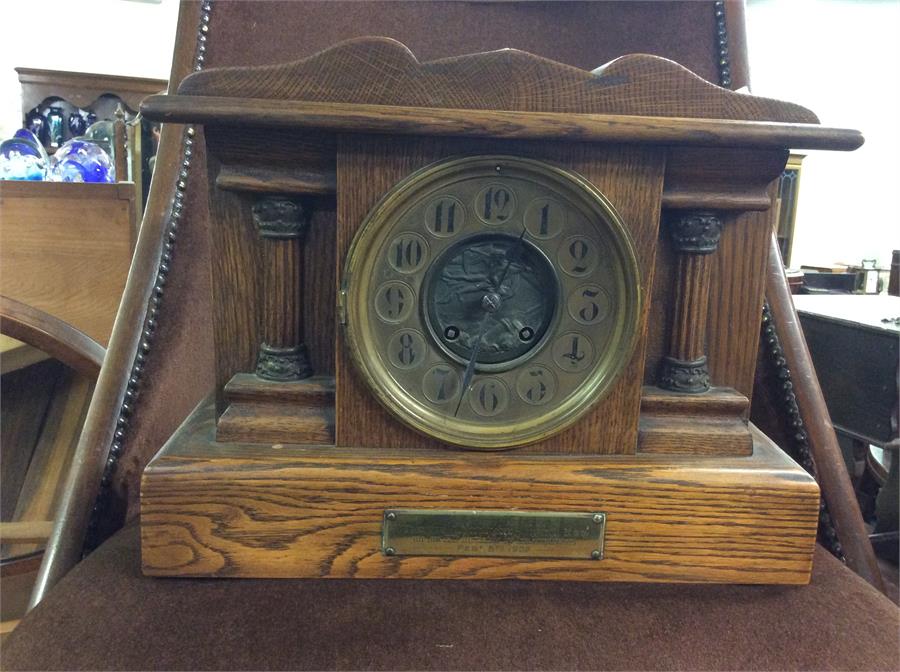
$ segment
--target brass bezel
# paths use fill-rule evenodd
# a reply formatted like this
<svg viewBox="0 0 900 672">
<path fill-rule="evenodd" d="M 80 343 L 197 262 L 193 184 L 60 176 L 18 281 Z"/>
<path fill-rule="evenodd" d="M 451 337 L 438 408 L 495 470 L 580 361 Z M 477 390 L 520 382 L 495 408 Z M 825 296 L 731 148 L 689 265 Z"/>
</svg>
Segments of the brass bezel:
<svg viewBox="0 0 900 672">
<path fill-rule="evenodd" d="M 533 159 L 502 155 L 478 155 L 469 157 L 444 159 L 410 174 L 389 191 L 372 209 L 353 238 L 344 266 L 341 289 L 345 338 L 355 367 L 375 397 L 392 415 L 417 432 L 456 446 L 482 450 L 500 450 L 541 441 L 571 426 L 605 395 L 632 356 L 637 339 L 642 299 L 639 268 L 630 234 L 612 204 L 592 183 L 576 172 Z M 551 183 L 573 201 L 598 217 L 606 227 L 613 254 L 618 261 L 621 278 L 617 299 L 619 309 L 609 348 L 601 355 L 583 384 L 560 405 L 556 405 L 526 420 L 510 423 L 478 424 L 457 419 L 436 411 L 409 393 L 395 381 L 374 345 L 367 321 L 371 271 L 384 239 L 391 234 L 390 223 L 394 215 L 436 183 L 454 178 L 496 176 L 498 168 L 521 175 L 534 175 Z"/>
</svg>

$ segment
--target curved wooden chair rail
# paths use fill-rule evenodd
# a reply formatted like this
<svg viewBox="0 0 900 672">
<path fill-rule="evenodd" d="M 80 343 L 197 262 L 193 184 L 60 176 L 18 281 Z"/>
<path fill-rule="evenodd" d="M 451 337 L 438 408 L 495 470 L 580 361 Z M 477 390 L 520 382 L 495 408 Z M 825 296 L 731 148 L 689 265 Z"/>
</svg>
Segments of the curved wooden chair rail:
<svg viewBox="0 0 900 672">
<path fill-rule="evenodd" d="M 99 344 L 84 333 L 65 322 L 45 312 L 5 296 L 0 296 L 0 333 L 6 335 L 35 347 L 81 374 L 93 380 L 97 380 L 105 355 L 105 349 Z"/>
<path fill-rule="evenodd" d="M 878 565 L 844 461 L 791 295 L 776 237 L 774 230 L 770 238 L 768 271 L 766 281 L 766 295 L 787 366 L 792 375 L 793 390 L 799 410 L 807 431 L 810 452 L 823 497 L 827 505 L 849 567 L 883 593 L 884 586 Z"/>
<path fill-rule="evenodd" d="M 140 346 L 149 304 L 160 269 L 160 260 L 167 242 L 167 229 L 182 162 L 183 125 L 166 124 L 162 128 L 153 179 L 132 260 L 131 268 L 106 353 L 105 365 L 98 379 L 73 462 L 72 478 L 80 478 L 78 494 L 66 492 L 56 515 L 68 523 L 56 527 L 49 541 L 45 558 L 38 573 L 30 600 L 29 609 L 41 601 L 45 593 L 81 559 L 92 512 L 100 494 L 104 468 L 119 427 L 118 423 Z M 194 49 L 201 12 L 200 3 L 184 1 L 180 9 L 170 80 L 177 84 L 193 70 Z"/>
<path fill-rule="evenodd" d="M 40 350 L 92 381 L 96 381 L 100 373 L 106 352 L 101 345 L 79 330 L 50 314 L 5 296 L 0 296 L 0 333 L 23 342 Z M 49 542 L 45 551 L 5 562 L 2 568 L 3 575 L 31 571 L 47 564 L 52 555 L 51 540 L 65 527 L 69 524 L 67 519 L 58 515 L 51 521 L 37 521 L 3 524 L 3 537 L 20 541 Z M 88 499 L 88 507 L 93 501 L 93 493 L 86 493 L 72 477 L 75 473 L 71 473 L 66 477 L 64 498 L 70 497 L 69 491 L 78 492 L 81 500 Z M 73 470 L 84 458 L 77 451 L 73 458 Z"/>
</svg>

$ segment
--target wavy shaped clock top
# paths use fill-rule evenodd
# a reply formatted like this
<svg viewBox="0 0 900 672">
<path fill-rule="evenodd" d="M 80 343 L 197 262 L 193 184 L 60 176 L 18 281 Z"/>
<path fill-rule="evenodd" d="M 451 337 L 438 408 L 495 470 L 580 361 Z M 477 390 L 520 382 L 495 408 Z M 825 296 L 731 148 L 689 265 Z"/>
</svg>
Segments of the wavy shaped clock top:
<svg viewBox="0 0 900 672">
<path fill-rule="evenodd" d="M 556 62 L 512 48 L 421 63 L 403 44 L 388 38 L 365 37 L 346 41 L 302 60 L 279 65 L 212 69 L 192 74 L 179 85 L 178 94 L 188 95 L 443 108 L 603 114 L 811 123 L 819 123 L 814 112 L 795 104 L 735 92 L 713 85 L 671 60 L 644 54 L 625 55 L 591 72 Z"/>
</svg>

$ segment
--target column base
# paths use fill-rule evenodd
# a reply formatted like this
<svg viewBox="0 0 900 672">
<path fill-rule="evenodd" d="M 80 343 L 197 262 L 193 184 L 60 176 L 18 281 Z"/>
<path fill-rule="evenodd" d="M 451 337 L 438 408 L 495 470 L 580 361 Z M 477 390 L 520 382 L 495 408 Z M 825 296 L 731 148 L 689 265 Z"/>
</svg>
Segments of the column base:
<svg viewBox="0 0 900 672">
<path fill-rule="evenodd" d="M 682 360 L 667 356 L 662 359 L 657 379 L 658 387 L 670 391 L 688 393 L 703 393 L 710 389 L 709 371 L 706 356 L 690 361 Z"/>
<path fill-rule="evenodd" d="M 286 381 L 299 380 L 310 377 L 313 373 L 305 344 L 286 348 L 273 346 L 264 343 L 260 347 L 256 369 L 256 375 L 266 380 L 279 381 Z"/>
</svg>

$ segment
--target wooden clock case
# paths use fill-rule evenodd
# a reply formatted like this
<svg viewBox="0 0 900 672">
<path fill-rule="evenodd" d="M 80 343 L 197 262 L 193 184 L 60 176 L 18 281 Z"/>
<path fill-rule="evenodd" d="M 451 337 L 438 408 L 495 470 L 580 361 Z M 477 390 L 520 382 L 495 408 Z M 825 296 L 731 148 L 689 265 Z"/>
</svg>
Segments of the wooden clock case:
<svg viewBox="0 0 900 672">
<path fill-rule="evenodd" d="M 820 128 L 815 115 L 800 106 L 721 90 L 665 58 L 627 55 L 591 73 L 510 49 L 420 64 L 404 46 L 384 38 L 361 38 L 287 65 L 211 70 L 186 78 L 175 96 L 152 96 L 142 108 L 150 119 L 198 124 L 194 142 L 205 141 L 208 155 L 217 382 L 215 396 L 197 408 L 143 473 L 141 497 L 142 555 L 145 574 L 169 576 L 475 578 L 803 583 L 809 579 L 820 493 L 813 479 L 748 422 L 769 236 L 773 222 L 773 184 L 784 168 L 789 148 L 854 149 L 863 141 L 857 132 Z M 641 272 L 641 333 L 631 358 L 609 393 L 571 428 L 535 444 L 495 453 L 459 450 L 412 431 L 380 407 L 352 367 L 341 333 L 340 271 L 352 239 L 369 210 L 395 184 L 416 170 L 451 155 L 505 154 L 539 159 L 580 173 L 609 198 L 629 228 Z M 389 556 L 382 549 L 382 517 L 391 509 L 605 513 L 602 558 Z"/>
</svg>

